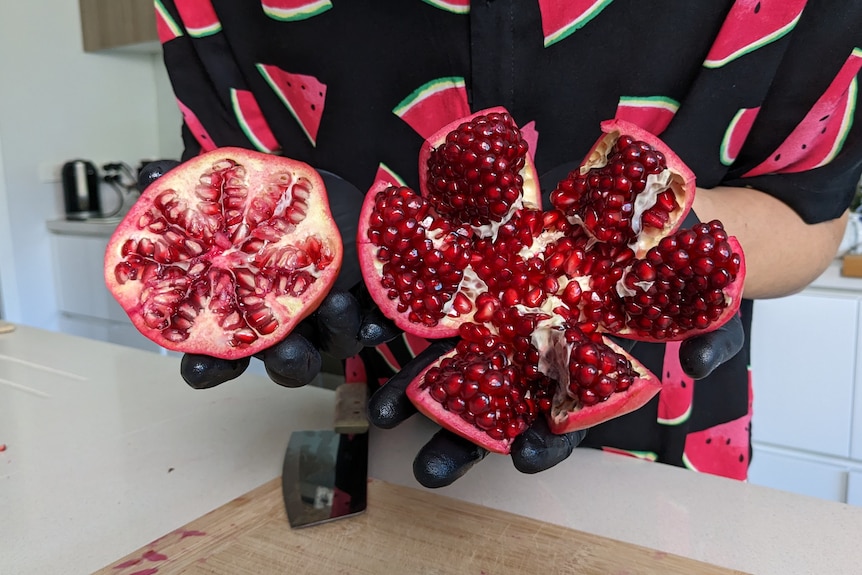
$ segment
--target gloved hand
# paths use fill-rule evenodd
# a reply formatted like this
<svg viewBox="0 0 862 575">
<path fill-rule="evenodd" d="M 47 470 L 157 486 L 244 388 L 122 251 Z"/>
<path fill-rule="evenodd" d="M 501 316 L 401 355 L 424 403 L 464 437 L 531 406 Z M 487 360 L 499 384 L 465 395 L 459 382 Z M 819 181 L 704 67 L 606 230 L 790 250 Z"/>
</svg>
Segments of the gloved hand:
<svg viewBox="0 0 862 575">
<path fill-rule="evenodd" d="M 319 170 L 326 186 L 333 217 L 344 239 L 344 257 L 341 271 L 333 288 L 314 313 L 300 323 L 286 338 L 254 356 L 264 362 L 267 373 L 274 382 L 287 387 L 298 387 L 308 384 L 316 377 L 322 366 L 322 352 L 340 360 L 353 356 L 366 346 L 374 346 L 390 340 L 401 333 L 394 323 L 382 316 L 366 292 L 361 277 L 354 238 L 357 231 L 358 216 L 364 196 L 355 186 L 331 173 Z M 181 363 L 181 375 L 190 386 L 197 389 L 211 388 L 238 377 L 250 364 L 251 358 L 227 360 L 199 354 L 184 354 Z M 139 192 L 180 163 L 172 160 L 160 160 L 146 164 L 137 175 Z"/>
<path fill-rule="evenodd" d="M 414 461 L 413 468 L 415 479 L 424 486 L 431 488 L 447 486 L 462 476 L 487 455 L 486 450 L 447 430 L 441 429 L 421 448 Z M 418 411 L 406 395 L 406 387 L 422 370 L 443 354 L 453 349 L 457 339 L 435 341 L 370 397 L 368 410 L 370 422 L 380 428 L 389 429 L 397 426 Z M 566 459 L 587 435 L 587 429 L 560 435 L 553 434 L 544 418 L 539 418 L 531 428 L 514 440 L 510 455 L 515 468 L 524 473 L 536 473 L 549 469 Z M 688 339 L 679 348 L 680 361 L 684 371 L 694 379 L 704 378 L 742 349 L 744 334 L 742 323 L 738 315 L 716 331 Z M 555 169 L 540 178 L 542 189 L 548 191 L 577 165 L 569 164 Z M 638 342 L 615 337 L 615 341 L 628 351 L 632 350 Z M 691 211 L 682 227 L 691 227 L 699 221 Z"/>
<path fill-rule="evenodd" d="M 449 485 L 461 477 L 488 454 L 486 450 L 447 430 L 441 429 L 422 447 L 414 460 L 413 473 L 418 482 L 426 487 L 435 488 Z M 406 387 L 422 370 L 443 354 L 453 349 L 457 339 L 435 341 L 371 396 L 368 408 L 369 419 L 373 425 L 385 429 L 393 428 L 418 412 L 406 394 Z M 531 428 L 514 440 L 510 456 L 515 467 L 523 473 L 536 473 L 549 469 L 566 459 L 586 436 L 587 430 L 558 435 L 551 432 L 545 419 L 540 417 Z M 743 347 L 744 335 L 742 323 L 738 315 L 716 331 L 685 340 L 680 347 L 680 361 L 683 368 L 693 379 L 702 379 L 720 365 L 731 358 Z M 636 345 L 636 341 L 613 338 L 630 352 Z"/>
</svg>

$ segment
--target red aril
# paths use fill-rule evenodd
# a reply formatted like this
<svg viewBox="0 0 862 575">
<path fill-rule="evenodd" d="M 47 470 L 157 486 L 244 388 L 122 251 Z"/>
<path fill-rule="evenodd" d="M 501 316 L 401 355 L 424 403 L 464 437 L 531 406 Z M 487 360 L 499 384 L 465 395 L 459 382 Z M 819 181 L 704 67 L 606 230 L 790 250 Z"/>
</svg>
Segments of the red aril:
<svg viewBox="0 0 862 575">
<path fill-rule="evenodd" d="M 105 280 L 108 288 L 143 335 L 169 350 L 233 359 L 250 356 L 283 339 L 303 318 L 312 313 L 334 283 L 341 266 L 343 248 L 339 232 L 332 218 L 323 179 L 309 165 L 290 159 L 237 148 L 219 148 L 185 162 L 150 184 L 121 222 L 109 242 L 105 257 Z"/>
<path fill-rule="evenodd" d="M 420 410 L 439 424 L 494 452 L 508 453 L 513 440 L 539 417 L 547 417 L 552 431 L 562 433 L 590 427 L 642 407 L 660 390 L 660 381 L 606 335 L 649 341 L 675 341 L 716 329 L 737 313 L 745 270 L 740 246 L 716 220 L 679 230 L 695 194 L 694 175 L 666 145 L 653 135 L 623 121 L 603 122 L 601 136 L 580 167 L 562 180 L 551 194 L 552 207 L 545 211 L 523 198 L 538 198 L 536 177 L 499 177 L 511 166 L 521 166 L 509 150 L 522 147 L 511 117 L 497 108 L 446 127 L 423 147 L 419 165 L 421 195 L 405 187 L 381 187 L 368 195 L 362 211 L 357 242 L 366 285 L 383 312 L 407 332 L 426 337 L 461 336 L 455 350 L 432 364 L 408 386 L 408 395 Z M 486 178 L 471 168 L 478 162 L 497 171 Z M 479 135 L 494 140 L 474 147 Z"/>
<path fill-rule="evenodd" d="M 421 193 L 402 187 L 381 185 L 369 191 L 362 209 L 357 247 L 364 278 L 380 309 L 405 331 L 422 337 L 439 338 L 455 335 L 460 324 L 482 311 L 476 304 L 485 287 L 475 273 L 473 244 L 483 238 L 494 237 L 499 226 L 521 207 L 538 207 L 540 203 L 536 176 L 526 143 L 511 116 L 503 108 L 493 108 L 473 115 L 444 128 L 425 142 L 420 152 Z"/>
</svg>

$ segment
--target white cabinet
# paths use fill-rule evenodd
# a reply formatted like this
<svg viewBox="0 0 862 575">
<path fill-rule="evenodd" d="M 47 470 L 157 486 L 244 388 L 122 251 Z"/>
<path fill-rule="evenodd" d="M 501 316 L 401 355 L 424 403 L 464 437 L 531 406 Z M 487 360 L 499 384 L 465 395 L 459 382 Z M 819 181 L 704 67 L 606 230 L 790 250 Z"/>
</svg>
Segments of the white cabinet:
<svg viewBox="0 0 862 575">
<path fill-rule="evenodd" d="M 850 437 L 854 387 L 859 302 L 856 298 L 803 294 L 790 297 L 755 302 L 751 341 L 754 391 L 754 411 L 756 419 L 751 431 L 755 440 L 821 453 L 846 457 L 850 455 Z"/>
<path fill-rule="evenodd" d="M 759 447 L 755 452 L 749 471 L 749 481 L 754 484 L 765 485 L 782 490 L 835 501 L 843 501 L 847 489 L 847 473 L 845 467 L 808 458 L 800 454 L 783 452 L 765 447 Z"/>
<path fill-rule="evenodd" d="M 833 265 L 827 273 L 801 293 L 789 297 L 755 302 L 752 328 L 751 359 L 754 395 L 752 434 L 754 451 L 749 477 L 751 482 L 793 492 L 862 505 L 862 352 L 862 281 L 839 277 L 837 265 Z"/>
<path fill-rule="evenodd" d="M 58 287 L 57 302 L 60 311 L 59 328 L 63 332 L 160 353 L 163 349 L 140 334 L 107 289 L 103 277 L 103 262 L 111 228 L 107 226 L 104 234 L 91 233 L 87 234 L 55 233 L 51 235 L 51 246 L 54 269 Z M 75 224 L 65 223 L 65 227 Z"/>
<path fill-rule="evenodd" d="M 848 473 L 846 502 L 853 505 L 862 506 L 862 468 Z"/>
</svg>

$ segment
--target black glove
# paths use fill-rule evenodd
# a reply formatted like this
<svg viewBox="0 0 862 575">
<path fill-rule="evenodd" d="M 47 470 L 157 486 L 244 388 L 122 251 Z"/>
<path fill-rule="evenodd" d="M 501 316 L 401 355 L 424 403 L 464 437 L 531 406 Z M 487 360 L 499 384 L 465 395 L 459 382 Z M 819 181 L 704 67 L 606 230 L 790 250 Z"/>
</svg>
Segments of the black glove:
<svg viewBox="0 0 862 575">
<path fill-rule="evenodd" d="M 353 356 L 366 346 L 373 346 L 390 340 L 402 332 L 381 314 L 365 291 L 356 254 L 355 236 L 357 231 L 358 217 L 364 196 L 355 186 L 329 172 L 319 171 L 325 183 L 334 220 L 342 235 L 344 247 L 342 268 L 333 288 L 314 313 L 304 320 L 283 340 L 254 356 L 264 362 L 267 373 L 274 382 L 287 387 L 298 387 L 310 383 L 318 374 L 322 365 L 322 352 L 340 360 Z M 184 354 L 181 363 L 181 375 L 190 386 L 197 389 L 211 388 L 238 377 L 248 367 L 251 358 L 227 360 L 199 354 Z M 172 160 L 159 160 L 142 167 L 138 175 L 138 187 L 140 191 L 180 163 Z"/>
</svg>

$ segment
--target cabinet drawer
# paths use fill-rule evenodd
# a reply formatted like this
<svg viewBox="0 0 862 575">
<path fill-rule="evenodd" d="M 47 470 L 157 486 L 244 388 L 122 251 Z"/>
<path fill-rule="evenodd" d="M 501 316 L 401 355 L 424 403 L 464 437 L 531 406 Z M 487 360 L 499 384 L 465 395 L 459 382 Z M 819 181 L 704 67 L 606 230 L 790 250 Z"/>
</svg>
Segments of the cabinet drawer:
<svg viewBox="0 0 862 575">
<path fill-rule="evenodd" d="M 834 501 L 844 501 L 848 480 L 845 468 L 769 450 L 755 444 L 749 474 L 749 483 Z M 862 492 L 858 495 L 862 499 Z M 858 487 L 862 490 L 862 484 Z"/>
<path fill-rule="evenodd" d="M 53 234 L 51 238 L 57 289 L 57 303 L 60 311 L 114 321 L 129 322 L 128 317 L 111 295 L 104 283 L 104 254 L 109 238 L 103 237 Z"/>
<path fill-rule="evenodd" d="M 785 298 L 757 301 L 754 306 L 751 343 L 754 396 L 752 435 L 756 441 L 842 457 L 850 456 L 851 420 L 854 396 L 855 356 L 858 350 L 858 300 L 853 297 L 840 297 L 801 294 Z"/>
<path fill-rule="evenodd" d="M 862 300 L 860 300 L 860 308 L 857 319 L 857 337 L 855 357 L 856 361 L 855 392 L 854 398 L 853 421 L 851 441 L 851 458 L 862 463 Z"/>
</svg>

